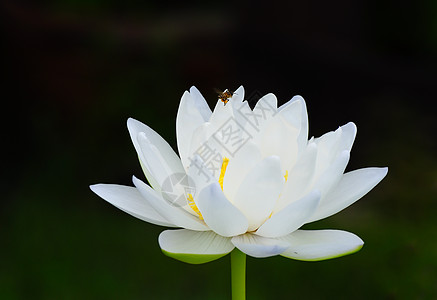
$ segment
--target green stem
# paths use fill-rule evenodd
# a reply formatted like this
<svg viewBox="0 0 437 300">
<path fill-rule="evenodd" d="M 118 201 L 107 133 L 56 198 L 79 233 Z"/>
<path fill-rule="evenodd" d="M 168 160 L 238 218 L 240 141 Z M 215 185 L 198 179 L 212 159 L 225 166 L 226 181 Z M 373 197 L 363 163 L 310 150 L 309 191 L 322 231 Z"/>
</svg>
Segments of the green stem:
<svg viewBox="0 0 437 300">
<path fill-rule="evenodd" d="M 245 294 L 246 276 L 246 255 L 242 252 L 236 248 L 231 252 L 231 270 L 232 292 L 232 300 L 246 300 Z"/>
</svg>

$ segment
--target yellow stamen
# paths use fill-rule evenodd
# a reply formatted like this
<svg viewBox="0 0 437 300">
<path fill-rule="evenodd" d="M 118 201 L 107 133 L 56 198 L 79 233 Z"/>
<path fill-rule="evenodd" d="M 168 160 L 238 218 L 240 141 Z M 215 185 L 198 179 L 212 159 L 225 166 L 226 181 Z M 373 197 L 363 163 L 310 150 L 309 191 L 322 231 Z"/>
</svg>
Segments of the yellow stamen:
<svg viewBox="0 0 437 300">
<path fill-rule="evenodd" d="M 200 220 L 203 220 L 203 217 L 194 201 L 192 194 L 188 194 L 188 198 L 187 198 L 189 205 L 198 216 Z"/>
<path fill-rule="evenodd" d="M 221 171 L 219 179 L 219 184 L 220 184 L 222 191 L 223 189 L 223 182 L 227 166 L 228 166 L 229 160 L 228 158 L 224 157 L 223 160 L 222 164 Z"/>
</svg>

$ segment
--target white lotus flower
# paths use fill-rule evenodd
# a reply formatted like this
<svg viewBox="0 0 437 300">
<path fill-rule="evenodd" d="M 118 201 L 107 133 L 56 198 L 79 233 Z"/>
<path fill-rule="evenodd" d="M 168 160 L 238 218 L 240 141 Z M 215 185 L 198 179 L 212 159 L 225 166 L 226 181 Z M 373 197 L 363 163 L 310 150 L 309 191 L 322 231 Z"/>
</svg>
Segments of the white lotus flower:
<svg viewBox="0 0 437 300">
<path fill-rule="evenodd" d="M 204 263 L 224 256 L 236 247 L 248 255 L 255 257 L 267 257 L 277 255 L 299 260 L 321 260 L 345 255 L 359 250 L 364 242 L 354 234 L 338 230 L 299 230 L 301 226 L 333 215 L 360 199 L 385 177 L 388 168 L 366 168 L 344 173 L 356 132 L 356 126 L 351 122 L 318 138 L 308 139 L 308 123 L 305 101 L 298 95 L 277 109 L 277 98 L 272 93 L 263 96 L 252 110 L 244 99 L 244 88 L 240 87 L 225 106 L 222 101 L 218 101 L 213 113 L 197 89 L 193 87 L 183 94 L 176 120 L 179 157 L 164 139 L 149 127 L 133 119 L 128 119 L 128 129 L 146 177 L 151 186 L 133 176 L 134 187 L 108 184 L 91 185 L 91 189 L 98 195 L 120 209 L 142 220 L 161 226 L 183 228 L 163 231 L 159 237 L 159 244 L 165 254 L 183 261 L 193 263 Z"/>
</svg>

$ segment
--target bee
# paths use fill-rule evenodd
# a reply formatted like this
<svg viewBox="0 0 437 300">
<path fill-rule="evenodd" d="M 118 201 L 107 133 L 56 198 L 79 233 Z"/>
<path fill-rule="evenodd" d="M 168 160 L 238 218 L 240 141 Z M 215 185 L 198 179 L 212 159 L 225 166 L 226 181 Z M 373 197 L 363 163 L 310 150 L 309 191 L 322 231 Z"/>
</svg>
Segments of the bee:
<svg viewBox="0 0 437 300">
<path fill-rule="evenodd" d="M 229 102 L 229 98 L 231 98 L 234 94 L 234 92 L 227 89 L 224 91 L 223 92 L 217 89 L 214 90 L 218 93 L 218 99 L 222 101 L 224 104 L 225 105 Z"/>
</svg>

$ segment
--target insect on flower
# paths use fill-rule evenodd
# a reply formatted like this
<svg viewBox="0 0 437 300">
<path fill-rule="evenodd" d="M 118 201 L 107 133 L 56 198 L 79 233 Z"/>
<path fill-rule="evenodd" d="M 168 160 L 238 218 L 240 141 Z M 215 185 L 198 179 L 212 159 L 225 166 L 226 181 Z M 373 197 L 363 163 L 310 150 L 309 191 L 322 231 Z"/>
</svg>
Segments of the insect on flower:
<svg viewBox="0 0 437 300">
<path fill-rule="evenodd" d="M 234 92 L 227 89 L 224 91 L 223 92 L 217 89 L 214 90 L 218 93 L 218 99 L 222 101 L 224 104 L 225 106 L 228 102 L 230 97 L 231 98 L 233 96 Z"/>
</svg>

